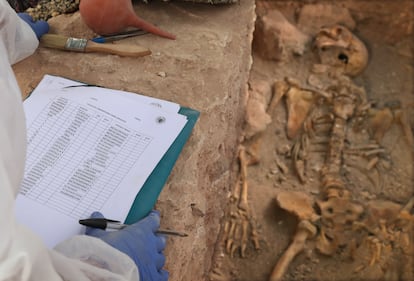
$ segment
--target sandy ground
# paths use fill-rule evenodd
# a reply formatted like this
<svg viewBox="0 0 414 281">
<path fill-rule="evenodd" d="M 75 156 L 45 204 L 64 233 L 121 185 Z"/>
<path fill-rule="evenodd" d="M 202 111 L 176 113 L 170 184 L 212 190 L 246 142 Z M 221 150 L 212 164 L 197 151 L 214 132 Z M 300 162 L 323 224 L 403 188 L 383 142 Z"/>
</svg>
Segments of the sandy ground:
<svg viewBox="0 0 414 281">
<path fill-rule="evenodd" d="M 166 268 L 170 273 L 170 280 L 204 280 L 209 270 L 230 180 L 230 168 L 234 159 L 237 139 L 241 129 L 242 103 L 251 64 L 251 44 L 254 25 L 254 1 L 243 1 L 236 5 L 213 6 L 208 4 L 150 1 L 150 4 L 136 3 L 135 8 L 138 15 L 177 36 L 175 41 L 165 39 L 150 35 L 127 39 L 117 44 L 140 45 L 150 49 L 153 55 L 140 58 L 131 58 L 95 53 L 86 54 L 68 52 L 40 47 L 34 55 L 13 67 L 24 95 L 28 94 L 45 74 L 57 75 L 110 88 L 125 90 L 172 101 L 200 111 L 200 116 L 191 136 L 180 156 L 169 179 L 160 196 L 156 207 L 162 214 L 161 226 L 168 229 L 176 229 L 186 232 L 189 236 L 185 238 L 169 238 L 166 253 L 167 261 Z M 69 36 L 90 38 L 95 36 L 82 22 L 78 13 L 60 16 L 50 19 L 51 33 L 57 33 Z"/>
<path fill-rule="evenodd" d="M 260 163 L 248 167 L 249 198 L 260 238 L 260 250 L 255 250 L 249 241 L 246 258 L 240 258 L 238 253 L 231 259 L 225 249 L 225 239 L 220 239 L 217 249 L 215 274 L 212 274 L 212 280 L 267 280 L 276 264 L 291 242 L 296 230 L 298 222 L 295 216 L 278 207 L 275 198 L 280 191 L 300 191 L 316 199 L 321 184 L 318 172 L 323 165 L 326 154 L 323 149 L 311 149 L 308 155 L 307 182 L 302 184 L 293 170 L 290 152 L 295 139 L 291 140 L 286 136 L 287 114 L 286 104 L 284 98 L 276 107 L 271 116 L 272 121 L 263 134 L 259 152 Z M 366 45 L 369 52 L 369 61 L 366 70 L 354 79 L 354 83 L 366 90 L 368 99 L 382 105 L 397 100 L 401 103 L 411 128 L 414 120 L 413 109 L 413 1 L 402 1 L 392 3 L 388 1 L 338 1 L 338 5 L 348 9 L 356 23 L 354 32 Z M 364 264 L 372 258 L 372 252 L 368 251 L 353 259 L 346 255 L 345 250 L 339 250 L 332 256 L 320 255 L 311 241 L 300 254 L 295 258 L 284 276 L 283 280 L 411 280 L 413 267 L 395 269 L 392 265 L 398 254 L 394 256 L 383 249 L 378 260 L 360 271 L 355 272 L 359 265 Z M 355 197 L 365 201 L 376 199 L 382 199 L 404 205 L 413 195 L 413 165 L 412 146 L 406 142 L 403 131 L 399 126 L 393 125 L 387 132 L 381 142 L 391 160 L 391 168 L 384 174 L 378 175 L 359 169 L 349 168 L 344 174 L 347 187 Z M 265 59 L 257 52 L 253 53 L 253 63 L 249 83 L 254 84 L 260 83 L 270 85 L 287 77 L 302 79 L 303 75 L 316 62 L 312 50 L 308 49 L 301 55 L 291 55 L 287 59 L 275 60 Z M 259 1 L 257 5 L 258 18 L 275 9 L 281 11 L 288 21 L 298 27 L 298 14 L 305 5 L 302 1 Z M 406 234 L 411 237 L 411 244 L 401 247 L 412 251 L 410 255 L 403 256 L 397 264 L 412 263 L 413 235 L 412 231 Z M 275 161 L 275 155 L 288 168 L 288 172 L 283 172 Z M 390 268 L 396 272 L 393 278 L 383 276 Z M 302 26 L 312 26 L 312 22 L 302 22 Z M 330 1 L 315 1 L 322 4 Z"/>
<path fill-rule="evenodd" d="M 320 179 L 317 172 L 323 164 L 325 154 L 319 150 L 309 153 L 308 181 L 303 185 L 294 172 L 288 151 L 294 142 L 286 136 L 287 113 L 284 99 L 277 105 L 271 116 L 272 121 L 263 134 L 259 153 L 260 163 L 248 168 L 249 201 L 253 219 L 259 235 L 260 250 L 255 250 L 250 241 L 247 246 L 246 257 L 241 259 L 237 253 L 232 259 L 224 249 L 223 236 L 229 197 L 238 174 L 237 148 L 241 133 L 248 78 L 251 86 L 259 81 L 271 85 L 287 76 L 299 79 L 314 62 L 315 57 L 309 49 L 301 55 L 291 55 L 281 60 L 268 60 L 253 51 L 253 65 L 250 57 L 255 15 L 255 2 L 241 1 L 233 6 L 214 6 L 172 2 L 166 3 L 136 4 L 137 12 L 179 36 L 175 42 L 150 36 L 128 39 L 126 43 L 139 44 L 151 48 L 153 55 L 135 60 L 96 54 L 75 54 L 40 48 L 34 56 L 14 67 L 24 94 L 28 94 L 45 73 L 58 75 L 104 86 L 137 92 L 174 101 L 201 111 L 200 119 L 157 203 L 157 207 L 162 213 L 164 227 L 185 230 L 191 235 L 184 240 L 171 239 L 167 251 L 167 268 L 171 274 L 170 280 L 236 280 L 245 281 L 268 280 L 273 268 L 289 244 L 296 230 L 297 219 L 276 205 L 275 196 L 281 191 L 301 191 L 316 198 L 320 187 Z M 413 104 L 413 1 L 385 1 L 337 1 L 341 7 L 348 8 L 356 24 L 355 33 L 367 46 L 370 57 L 367 69 L 353 81 L 366 89 L 368 98 L 380 104 L 399 100 L 411 125 L 414 121 Z M 381 143 L 392 160 L 389 172 L 380 176 L 349 168 L 345 178 L 352 193 L 360 200 L 382 199 L 404 205 L 413 194 L 412 148 L 407 143 L 400 127 L 394 124 L 385 135 Z M 329 256 L 320 255 L 311 243 L 294 260 L 282 280 L 384 280 L 380 273 L 395 263 L 395 256 L 383 250 L 378 261 L 356 274 L 355 263 L 364 264 L 373 257 L 371 251 L 353 261 L 342 252 Z M 309 1 L 280 1 L 258 1 L 256 11 L 259 17 L 274 9 L 281 11 L 286 18 L 295 25 L 300 11 Z M 67 15 L 51 19 L 52 31 L 68 35 L 89 37 L 93 35 L 81 22 L 79 14 Z M 276 153 L 289 170 L 282 173 L 274 161 Z M 386 280 L 407 280 L 397 267 L 398 277 Z M 412 256 L 405 256 L 401 264 L 412 262 Z M 413 247 L 412 239 L 407 248 Z"/>
</svg>

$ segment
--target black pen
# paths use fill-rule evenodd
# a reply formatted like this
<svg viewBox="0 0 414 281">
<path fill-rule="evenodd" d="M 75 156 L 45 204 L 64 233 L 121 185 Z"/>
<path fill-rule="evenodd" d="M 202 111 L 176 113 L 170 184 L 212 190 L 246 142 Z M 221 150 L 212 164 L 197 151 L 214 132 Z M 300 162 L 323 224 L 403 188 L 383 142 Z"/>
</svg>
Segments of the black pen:
<svg viewBox="0 0 414 281">
<path fill-rule="evenodd" d="M 127 226 L 129 226 L 127 224 L 123 224 L 119 221 L 103 218 L 89 218 L 91 219 L 87 219 L 79 220 L 79 223 L 82 225 L 95 228 L 104 229 L 102 230 L 109 229 L 113 229 L 118 230 L 122 229 Z M 170 235 L 184 237 L 188 236 L 188 234 L 176 231 L 170 230 L 162 230 L 160 229 L 156 231 L 157 234 Z"/>
</svg>

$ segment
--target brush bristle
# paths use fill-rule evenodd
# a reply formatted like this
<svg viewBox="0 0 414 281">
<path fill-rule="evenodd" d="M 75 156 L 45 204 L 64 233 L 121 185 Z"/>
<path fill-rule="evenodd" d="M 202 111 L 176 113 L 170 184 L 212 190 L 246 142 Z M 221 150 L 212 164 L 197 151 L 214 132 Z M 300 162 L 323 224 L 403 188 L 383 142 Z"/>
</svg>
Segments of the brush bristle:
<svg viewBox="0 0 414 281">
<path fill-rule="evenodd" d="M 53 34 L 45 34 L 40 38 L 40 42 L 43 46 L 51 48 L 60 49 L 66 49 L 66 44 L 69 38 L 65 36 L 61 35 Z"/>
</svg>

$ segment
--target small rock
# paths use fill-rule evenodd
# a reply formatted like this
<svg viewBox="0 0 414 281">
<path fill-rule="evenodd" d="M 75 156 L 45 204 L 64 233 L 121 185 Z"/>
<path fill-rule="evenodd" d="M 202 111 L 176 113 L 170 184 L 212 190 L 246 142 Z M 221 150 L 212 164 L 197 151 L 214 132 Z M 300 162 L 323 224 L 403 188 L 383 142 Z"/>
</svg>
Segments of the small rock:
<svg viewBox="0 0 414 281">
<path fill-rule="evenodd" d="M 190 206 L 192 210 L 192 214 L 195 216 L 200 217 L 204 217 L 205 214 L 197 207 L 196 208 L 196 204 L 195 203 L 191 203 Z"/>
<path fill-rule="evenodd" d="M 274 175 L 278 173 L 278 170 L 274 168 L 271 168 L 269 172 L 271 175 Z"/>
<path fill-rule="evenodd" d="M 276 60 L 287 60 L 292 53 L 296 55 L 301 55 L 305 52 L 306 46 L 310 40 L 309 36 L 303 33 L 287 20 L 279 10 L 272 10 L 265 16 L 258 18 L 254 38 L 253 47 L 257 53 L 265 59 Z"/>
<path fill-rule="evenodd" d="M 277 154 L 282 155 L 286 155 L 290 153 L 291 148 L 289 144 L 287 144 L 277 147 L 276 152 L 277 150 Z"/>
<path fill-rule="evenodd" d="M 256 79 L 252 79 L 249 83 L 249 87 L 251 90 L 249 93 L 249 98 L 254 98 L 258 99 L 264 103 L 267 104 L 270 102 L 272 94 L 272 88 L 269 82 L 265 80 Z"/>
<path fill-rule="evenodd" d="M 260 132 L 264 131 L 271 122 L 272 120 L 270 116 L 266 111 L 267 106 L 266 97 L 270 92 L 270 85 L 266 88 L 262 83 L 258 83 L 255 88 L 249 91 L 249 97 L 247 101 L 246 109 L 245 118 L 247 125 L 245 130 L 246 138 L 250 138 Z"/>
<path fill-rule="evenodd" d="M 163 78 L 165 78 L 167 76 L 166 72 L 160 71 L 162 72 L 158 72 L 157 75 Z"/>
</svg>

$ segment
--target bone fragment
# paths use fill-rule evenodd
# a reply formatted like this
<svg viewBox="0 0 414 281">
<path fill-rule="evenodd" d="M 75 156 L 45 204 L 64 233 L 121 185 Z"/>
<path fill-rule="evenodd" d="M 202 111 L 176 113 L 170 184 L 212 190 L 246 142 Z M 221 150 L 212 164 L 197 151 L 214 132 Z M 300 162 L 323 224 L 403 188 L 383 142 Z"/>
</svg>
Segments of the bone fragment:
<svg viewBox="0 0 414 281">
<path fill-rule="evenodd" d="M 226 249 L 227 253 L 231 253 L 231 250 L 233 246 L 234 240 L 234 234 L 236 226 L 236 222 L 235 219 L 231 219 L 228 233 L 228 237 L 229 237 L 226 243 Z"/>
<path fill-rule="evenodd" d="M 297 175 L 298 176 L 301 183 L 305 183 L 306 182 L 305 169 L 305 161 L 303 160 L 299 159 L 295 161 L 295 168 Z"/>
<path fill-rule="evenodd" d="M 228 221 L 226 221 L 224 227 L 224 237 L 228 237 L 230 226 L 230 222 Z"/>
<path fill-rule="evenodd" d="M 248 211 L 249 207 L 248 206 L 248 198 L 247 200 L 248 194 L 247 171 L 247 167 L 246 150 L 242 148 L 239 153 L 239 161 L 240 159 L 241 171 L 240 169 L 242 183 L 241 196 L 238 206 L 241 210 Z"/>
<path fill-rule="evenodd" d="M 379 147 L 381 146 L 376 143 L 369 143 L 371 144 L 367 144 L 355 146 L 348 147 L 350 148 L 346 149 L 350 151 L 354 150 L 356 151 L 365 150 L 369 150 L 381 148 Z"/>
<path fill-rule="evenodd" d="M 377 157 L 375 157 L 371 159 L 367 165 L 366 169 L 369 171 L 376 166 L 379 161 L 379 158 Z"/>
<path fill-rule="evenodd" d="M 241 246 L 241 253 L 240 253 L 242 258 L 244 258 L 246 256 L 245 254 L 247 246 L 248 236 L 248 229 L 249 223 L 247 220 L 243 220 L 242 225 L 242 229 Z"/>
<path fill-rule="evenodd" d="M 256 135 L 250 140 L 250 144 L 246 147 L 246 151 L 249 156 L 249 158 L 250 159 L 246 160 L 246 166 L 254 165 L 259 163 L 260 162 L 260 158 L 259 153 L 260 155 L 260 150 L 262 142 L 263 139 L 261 134 L 260 133 Z"/>
<path fill-rule="evenodd" d="M 373 251 L 374 251 L 372 255 L 371 259 L 369 263 L 370 266 L 372 266 L 380 259 L 381 255 L 381 245 L 379 240 L 377 239 L 379 238 L 373 238 L 372 241 L 374 248 L 373 246 Z"/>
<path fill-rule="evenodd" d="M 305 169 L 305 164 L 307 152 L 308 147 L 309 143 L 307 136 L 304 134 L 300 139 L 296 141 L 292 149 L 293 162 L 293 166 L 295 171 L 301 182 L 301 183 L 305 183 L 306 182 Z"/>
<path fill-rule="evenodd" d="M 258 250 L 260 249 L 260 245 L 258 231 L 257 233 L 256 227 L 253 226 L 252 229 L 251 238 L 252 238 L 255 249 Z"/>
<path fill-rule="evenodd" d="M 271 274 L 269 281 L 278 281 L 282 280 L 283 276 L 287 270 L 290 264 L 296 255 L 300 253 L 304 249 L 305 243 L 307 239 L 316 235 L 317 231 L 316 227 L 307 220 L 303 220 L 298 224 L 298 228 L 292 242 L 282 256 L 278 261 Z"/>
<path fill-rule="evenodd" d="M 291 87 L 287 93 L 287 97 L 286 101 L 288 109 L 288 113 L 287 134 L 290 139 L 295 138 L 298 132 L 305 120 L 311 108 L 314 103 L 314 97 L 312 92 L 308 91 L 302 90 L 296 87 Z"/>
<path fill-rule="evenodd" d="M 326 159 L 323 173 L 323 177 L 326 177 L 331 174 L 334 179 L 337 178 L 340 173 L 341 166 L 342 162 L 342 153 L 344 149 L 344 144 L 346 132 L 346 120 L 337 116 L 334 120 L 334 123 L 332 127 L 330 143 L 329 144 L 329 148 Z M 325 185 L 324 185 L 324 187 L 330 187 Z"/>
<path fill-rule="evenodd" d="M 239 172 L 239 174 L 235 184 L 233 191 L 231 197 L 232 195 L 232 201 L 235 202 L 233 201 L 238 201 L 240 197 L 241 185 L 241 176 Z"/>
<path fill-rule="evenodd" d="M 316 221 L 319 217 L 315 212 L 313 208 L 314 200 L 310 196 L 303 192 L 295 191 L 282 191 L 277 194 L 276 198 L 276 202 L 279 207 L 296 216 L 299 220 L 303 220 Z"/>
<path fill-rule="evenodd" d="M 322 64 L 328 65 L 339 70 L 345 74 L 351 76 L 355 76 L 361 73 L 367 65 L 368 61 L 368 52 L 363 42 L 353 34 L 349 29 L 344 26 L 338 25 L 331 26 L 322 28 L 315 38 L 314 42 L 319 52 L 320 59 Z"/>
<path fill-rule="evenodd" d="M 380 149 L 374 149 L 370 151 L 367 151 L 362 154 L 365 156 L 369 156 L 377 154 L 385 153 L 387 151 L 383 148 L 378 148 Z"/>
<path fill-rule="evenodd" d="M 279 169 L 283 174 L 287 174 L 289 171 L 288 167 L 281 161 L 277 155 L 275 155 L 275 160 L 276 164 Z"/>
<path fill-rule="evenodd" d="M 284 81 L 276 81 L 274 84 L 273 89 L 273 93 L 272 98 L 267 109 L 267 113 L 271 115 L 275 108 L 278 104 L 282 97 L 285 95 L 289 88 L 288 84 Z"/>
<path fill-rule="evenodd" d="M 235 227 L 234 236 L 234 240 L 230 248 L 230 257 L 234 257 L 234 254 L 235 252 L 239 246 L 236 242 L 240 241 L 241 237 L 241 231 L 242 231 L 241 227 L 240 222 L 237 222 Z"/>
<path fill-rule="evenodd" d="M 321 228 L 320 232 L 317 238 L 316 245 L 317 250 L 322 254 L 329 256 L 332 256 L 335 252 L 337 244 L 336 246 L 336 244 L 329 241 L 328 240 L 326 237 L 325 231 L 324 228 Z"/>
<path fill-rule="evenodd" d="M 264 97 L 255 92 L 251 92 L 247 101 L 245 112 L 245 116 L 246 126 L 244 132 L 246 138 L 250 138 L 259 133 L 265 131 L 267 127 L 272 121 L 270 115 L 266 112 L 267 106 L 267 102 Z"/>
<path fill-rule="evenodd" d="M 391 109 L 387 108 L 374 112 L 376 113 L 373 116 L 370 121 L 370 127 L 372 131 L 373 135 L 373 137 L 379 144 L 387 130 L 388 131 L 392 124 L 394 118 Z"/>
</svg>

